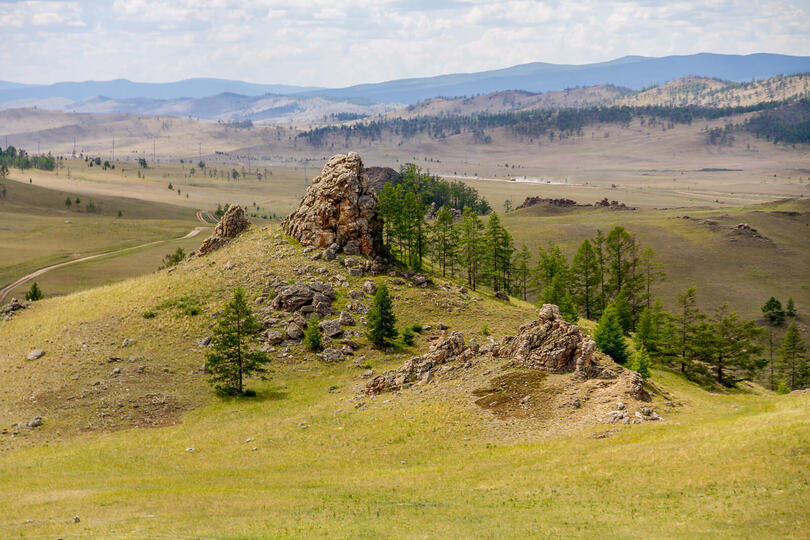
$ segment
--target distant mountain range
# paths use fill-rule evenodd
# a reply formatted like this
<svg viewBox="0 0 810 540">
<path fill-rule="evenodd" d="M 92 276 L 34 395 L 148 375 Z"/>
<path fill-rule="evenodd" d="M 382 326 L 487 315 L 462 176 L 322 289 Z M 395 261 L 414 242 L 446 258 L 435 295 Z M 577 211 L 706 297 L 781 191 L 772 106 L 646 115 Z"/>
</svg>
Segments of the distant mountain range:
<svg viewBox="0 0 810 540">
<path fill-rule="evenodd" d="M 167 83 L 140 83 L 122 79 L 110 81 L 62 82 L 49 85 L 29 85 L 0 81 L 0 108 L 32 106 L 68 111 L 187 115 L 205 119 L 248 119 L 266 121 L 279 118 L 317 120 L 320 116 L 345 112 L 355 114 L 376 114 L 391 109 L 394 104 L 411 104 L 439 97 L 473 96 L 508 90 L 516 90 L 536 93 L 558 91 L 572 88 L 605 85 L 631 90 L 662 84 L 686 76 L 708 77 L 739 82 L 810 71 L 810 57 L 772 54 L 728 55 L 703 53 L 692 55 L 657 58 L 630 56 L 607 62 L 582 65 L 564 65 L 544 63 L 532 63 L 492 71 L 397 80 L 339 88 L 302 87 L 279 84 L 260 84 L 221 79 L 199 78 Z M 302 119 L 295 115 L 303 111 L 307 112 Z"/>
</svg>

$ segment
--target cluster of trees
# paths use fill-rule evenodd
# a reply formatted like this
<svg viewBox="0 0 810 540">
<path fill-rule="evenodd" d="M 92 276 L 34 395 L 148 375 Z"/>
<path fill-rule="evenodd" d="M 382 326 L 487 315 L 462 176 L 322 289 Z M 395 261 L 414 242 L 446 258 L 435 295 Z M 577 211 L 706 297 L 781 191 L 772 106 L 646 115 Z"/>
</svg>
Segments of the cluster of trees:
<svg viewBox="0 0 810 540">
<path fill-rule="evenodd" d="M 783 391 L 810 386 L 810 366 L 808 362 L 806 346 L 796 325 L 797 312 L 794 301 L 791 297 L 785 306 L 776 297 L 772 297 L 765 302 L 761 309 L 766 322 L 766 346 L 768 351 L 769 373 L 769 381 L 772 389 Z M 790 321 L 780 343 L 779 330 Z"/>
<path fill-rule="evenodd" d="M 384 134 L 389 133 L 406 139 L 423 134 L 433 139 L 442 139 L 450 135 L 471 133 L 477 142 L 483 143 L 487 141 L 486 130 L 505 127 L 517 135 L 535 138 L 546 136 L 553 141 L 553 137 L 582 136 L 586 126 L 602 123 L 628 125 L 635 117 L 648 121 L 652 126 L 665 121 L 671 128 L 675 124 L 690 124 L 697 119 L 710 120 L 746 113 L 771 110 L 783 106 L 783 102 L 764 102 L 748 106 L 706 107 L 693 105 L 683 106 L 593 106 L 577 108 L 537 109 L 498 113 L 478 113 L 480 114 L 378 119 L 347 125 L 321 127 L 309 130 L 298 135 L 314 146 L 322 146 L 329 140 L 334 138 L 380 140 Z"/>
<path fill-rule="evenodd" d="M 446 181 L 435 175 L 426 174 L 419 166 L 412 163 L 407 163 L 401 167 L 399 175 L 392 178 L 390 183 L 385 185 L 383 189 L 391 184 L 392 188 L 398 187 L 404 193 L 410 191 L 415 192 L 426 206 L 437 208 L 444 206 L 460 211 L 469 208 L 479 214 L 488 214 L 492 209 L 488 202 L 478 194 L 477 190 L 460 181 Z"/>
<path fill-rule="evenodd" d="M 0 147 L 0 167 L 5 167 L 6 171 L 11 168 L 17 168 L 21 170 L 33 168 L 43 170 L 51 171 L 55 169 L 56 165 L 56 159 L 49 154 L 47 155 L 30 156 L 24 149 L 18 149 L 13 146 L 8 146 L 5 150 Z"/>
<path fill-rule="evenodd" d="M 771 110 L 764 111 L 746 121 L 743 127 L 758 138 L 764 138 L 775 143 L 786 143 L 790 144 L 810 142 L 810 99 L 805 98 L 796 102 Z"/>
</svg>

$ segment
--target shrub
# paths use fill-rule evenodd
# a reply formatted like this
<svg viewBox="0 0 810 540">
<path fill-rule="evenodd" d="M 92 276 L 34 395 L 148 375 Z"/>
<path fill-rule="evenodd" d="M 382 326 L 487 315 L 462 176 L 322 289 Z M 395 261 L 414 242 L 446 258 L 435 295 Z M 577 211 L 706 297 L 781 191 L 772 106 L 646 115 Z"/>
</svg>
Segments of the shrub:
<svg viewBox="0 0 810 540">
<path fill-rule="evenodd" d="M 422 333 L 423 331 L 423 325 L 418 323 L 411 325 L 411 330 L 417 333 Z"/>
<path fill-rule="evenodd" d="M 304 333 L 304 345 L 311 351 L 316 352 L 322 350 L 322 340 L 318 323 L 319 322 L 318 318 L 313 316 L 308 321 Z"/>
<path fill-rule="evenodd" d="M 142 314 L 142 317 L 145 319 L 152 319 L 156 317 L 156 313 L 150 309 Z"/>
<path fill-rule="evenodd" d="M 776 393 L 782 395 L 790 393 L 791 390 L 789 386 L 785 380 L 781 380 L 778 384 L 776 391 Z"/>
<path fill-rule="evenodd" d="M 490 330 L 488 326 L 489 325 L 485 323 L 482 327 L 480 333 L 485 336 L 491 335 L 490 334 Z"/>
<path fill-rule="evenodd" d="M 410 327 L 405 327 L 401 333 L 403 345 L 410 346 L 414 344 L 415 335 L 413 331 Z"/>
</svg>

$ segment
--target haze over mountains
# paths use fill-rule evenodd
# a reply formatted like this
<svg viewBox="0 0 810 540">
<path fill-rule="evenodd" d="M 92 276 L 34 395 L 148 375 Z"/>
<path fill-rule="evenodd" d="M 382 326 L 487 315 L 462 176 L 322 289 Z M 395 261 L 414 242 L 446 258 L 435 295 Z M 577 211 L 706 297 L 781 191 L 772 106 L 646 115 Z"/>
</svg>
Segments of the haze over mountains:
<svg viewBox="0 0 810 540">
<path fill-rule="evenodd" d="M 145 114 L 187 116 L 208 120 L 250 120 L 260 122 L 299 121 L 316 121 L 330 117 L 344 119 L 384 113 L 403 106 L 438 97 L 472 96 L 510 90 L 516 90 L 535 93 L 560 91 L 571 88 L 607 85 L 620 89 L 637 90 L 688 76 L 708 77 L 739 82 L 810 71 L 810 57 L 772 54 L 728 55 L 703 53 L 693 55 L 656 58 L 629 56 L 603 63 L 580 65 L 558 65 L 538 62 L 483 72 L 398 80 L 340 88 L 303 87 L 280 84 L 260 84 L 221 79 L 197 78 L 168 83 L 140 83 L 122 79 L 110 81 L 62 82 L 49 85 L 30 85 L 0 81 L 0 108 L 35 107 L 65 111 L 98 113 L 119 112 Z"/>
</svg>

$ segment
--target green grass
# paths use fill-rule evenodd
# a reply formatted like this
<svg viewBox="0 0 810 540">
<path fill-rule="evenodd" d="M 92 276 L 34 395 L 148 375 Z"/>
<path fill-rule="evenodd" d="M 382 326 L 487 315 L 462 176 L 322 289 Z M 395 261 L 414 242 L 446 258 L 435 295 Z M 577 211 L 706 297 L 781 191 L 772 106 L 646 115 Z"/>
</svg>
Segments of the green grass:
<svg viewBox="0 0 810 540">
<path fill-rule="evenodd" d="M 313 537 L 345 538 L 710 537 L 802 537 L 810 523 L 806 508 L 810 454 L 809 395 L 774 396 L 766 392 L 709 393 L 666 370 L 656 370 L 652 382 L 669 394 L 653 401 L 666 422 L 627 426 L 599 440 L 589 436 L 615 426 L 591 425 L 568 431 L 527 419 L 499 419 L 476 405 L 470 392 L 488 365 L 469 371 L 470 380 L 452 379 L 411 391 L 357 399 L 356 389 L 365 382 L 351 360 L 325 365 L 300 347 L 284 360 L 272 355 L 270 380 L 251 379 L 247 387 L 257 391 L 256 398 L 217 399 L 198 370 L 205 352 L 194 346 L 195 339 L 210 333 L 211 313 L 220 309 L 237 284 L 245 287 L 251 300 L 262 292 L 269 273 L 284 281 L 299 279 L 294 269 L 309 264 L 336 273 L 338 264 L 307 260 L 298 247 L 273 245 L 275 231 L 255 227 L 234 244 L 204 258 L 184 262 L 175 269 L 41 302 L 0 325 L 0 410 L 8 412 L 0 427 L 40 414 L 45 425 L 22 436 L 0 435 L 0 536 L 288 538 Z M 483 294 L 390 285 L 399 326 L 425 323 L 434 326 L 396 356 L 364 346 L 358 353 L 378 373 L 425 349 L 439 321 L 474 337 L 485 323 L 496 340 L 536 315 L 533 306 L 514 300 L 507 305 Z M 23 357 L 33 347 L 44 347 L 47 355 L 32 363 Z M 191 302 L 203 312 L 196 316 L 175 316 Z M 139 428 L 150 413 L 161 428 Z M 359 288 L 364 278 L 350 278 L 350 289 Z M 132 346 L 121 348 L 123 338 L 134 339 Z M 139 364 L 147 367 L 143 375 L 134 373 Z M 681 404 L 666 408 L 665 399 Z M 337 308 L 347 301 L 343 290 Z"/>
</svg>

